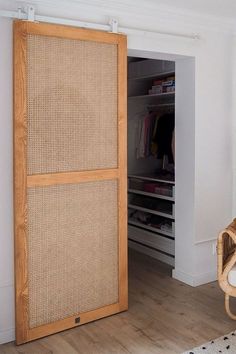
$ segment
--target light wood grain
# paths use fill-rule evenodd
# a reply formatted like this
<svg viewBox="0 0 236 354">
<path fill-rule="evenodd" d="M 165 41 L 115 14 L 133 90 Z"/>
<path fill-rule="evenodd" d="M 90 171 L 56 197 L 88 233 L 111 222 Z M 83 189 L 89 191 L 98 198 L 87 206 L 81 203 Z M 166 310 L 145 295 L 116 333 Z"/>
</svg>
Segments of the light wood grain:
<svg viewBox="0 0 236 354">
<path fill-rule="evenodd" d="M 224 294 L 216 282 L 193 288 L 171 278 L 171 267 L 154 259 L 134 251 L 130 251 L 129 256 L 129 310 L 125 312 L 93 322 L 17 347 L 12 343 L 0 346 L 0 354 L 68 354 L 91 354 L 145 354 L 179 354 L 205 342 L 235 330 L 235 322 L 228 317 L 224 309 Z M 232 302 L 232 310 L 236 308 Z"/>
<path fill-rule="evenodd" d="M 119 176 L 119 169 L 109 169 L 107 170 L 86 171 L 78 172 L 73 172 L 57 173 L 49 174 L 33 175 L 27 176 L 27 186 L 29 187 L 46 186 L 62 184 L 66 184 L 79 183 L 93 181 L 104 180 L 117 179 Z"/>
<path fill-rule="evenodd" d="M 16 338 L 19 343 L 28 336 L 28 286 L 27 263 L 27 243 L 26 226 L 27 212 L 26 183 L 26 150 L 27 132 L 26 109 L 26 34 L 25 36 L 26 23 L 14 23 L 14 200 L 15 258 L 15 291 L 16 313 Z"/>
<path fill-rule="evenodd" d="M 14 167 L 15 171 L 14 186 L 15 214 L 15 266 L 16 288 L 16 340 L 19 344 L 75 326 L 75 317 L 81 317 L 80 325 L 127 309 L 127 218 L 126 214 L 127 210 L 127 163 L 126 159 L 127 149 L 126 142 L 127 132 L 126 111 L 127 113 L 126 100 L 127 93 L 126 86 L 127 73 L 126 64 L 127 57 L 126 48 L 126 37 L 122 35 L 63 26 L 19 21 L 15 21 L 14 26 Z M 75 172 L 68 172 L 27 176 L 26 161 L 27 138 L 26 79 L 26 49 L 26 38 L 28 34 L 94 41 L 102 43 L 110 43 L 118 46 L 118 140 L 118 155 L 119 165 L 117 169 Z M 107 180 L 108 179 L 118 179 L 119 193 L 118 197 L 119 209 L 119 302 L 87 313 L 82 313 L 66 319 L 35 328 L 29 328 L 28 297 L 28 285 L 27 252 L 27 187 L 33 187 L 46 186 L 69 183 L 81 183 L 87 181 Z"/>
<path fill-rule="evenodd" d="M 220 286 L 225 293 L 225 308 L 228 315 L 234 320 L 236 320 L 236 314 L 233 314 L 230 309 L 230 296 L 236 297 L 236 288 L 229 283 L 228 278 L 229 273 L 236 263 L 236 219 L 234 219 L 230 225 L 219 234 L 217 245 L 218 265 L 218 281 Z"/>
<path fill-rule="evenodd" d="M 105 43 L 118 44 L 121 40 L 121 38 L 126 38 L 125 35 L 96 30 L 86 29 L 70 26 L 52 24 L 46 23 L 28 22 L 24 22 L 24 27 L 27 33 L 38 35 L 46 36 L 50 36 L 62 38 L 74 39 L 98 42 Z M 15 21 L 20 23 L 23 21 Z"/>
<path fill-rule="evenodd" d="M 35 328 L 31 329 L 30 328 L 28 340 L 33 340 L 58 332 L 74 327 L 76 327 L 91 321 L 111 315 L 122 311 L 121 305 L 117 304 L 112 304 L 98 309 L 70 317 L 63 320 L 52 323 Z M 80 321 L 79 324 L 74 322 L 77 317 L 80 317 Z"/>
<path fill-rule="evenodd" d="M 122 309 L 125 310 L 128 308 L 128 282 L 127 259 L 127 193 L 127 79 L 127 45 L 125 37 L 120 37 L 118 48 L 118 134 L 119 178 L 119 193 L 118 197 L 119 209 L 119 301 Z"/>
</svg>

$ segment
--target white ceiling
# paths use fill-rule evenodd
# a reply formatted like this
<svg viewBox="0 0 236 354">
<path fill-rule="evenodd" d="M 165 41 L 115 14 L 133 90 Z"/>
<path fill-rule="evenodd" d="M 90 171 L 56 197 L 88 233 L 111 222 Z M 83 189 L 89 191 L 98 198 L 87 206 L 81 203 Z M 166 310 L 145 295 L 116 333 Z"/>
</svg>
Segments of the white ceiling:
<svg viewBox="0 0 236 354">
<path fill-rule="evenodd" d="M 207 15 L 220 17 L 231 18 L 236 18 L 236 0 L 150 0 L 157 5 L 161 5 L 162 7 L 166 6 L 174 8 L 180 10 L 185 10 L 197 13 L 201 15 Z"/>
</svg>

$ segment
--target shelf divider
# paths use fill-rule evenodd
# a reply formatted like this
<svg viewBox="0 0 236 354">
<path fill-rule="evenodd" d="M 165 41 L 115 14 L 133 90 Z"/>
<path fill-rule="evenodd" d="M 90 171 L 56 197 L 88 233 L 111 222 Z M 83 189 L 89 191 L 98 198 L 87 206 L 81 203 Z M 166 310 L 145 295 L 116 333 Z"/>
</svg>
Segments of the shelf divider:
<svg viewBox="0 0 236 354">
<path fill-rule="evenodd" d="M 174 220 L 174 215 L 159 211 L 150 209 L 143 207 L 132 204 L 128 204 L 128 208 L 129 208 L 142 211 L 147 212 L 151 214 L 162 216 L 170 219 Z"/>
<path fill-rule="evenodd" d="M 167 76 L 171 76 L 175 75 L 175 71 L 168 71 L 170 72 L 155 73 L 148 75 L 138 76 L 134 77 L 130 77 L 130 79 L 128 76 L 128 81 L 139 80 L 145 80 L 159 78 L 165 78 Z"/>
<path fill-rule="evenodd" d="M 128 99 L 137 99 L 146 98 L 159 97 L 163 97 L 174 96 L 175 94 L 175 92 L 164 92 L 166 93 L 150 94 L 141 95 L 133 96 L 128 96 Z"/>
<path fill-rule="evenodd" d="M 129 219 L 128 222 L 128 224 L 148 230 L 152 231 L 159 234 L 162 234 L 170 238 L 174 239 L 174 233 L 172 232 L 173 233 L 157 228 L 154 227 L 149 225 L 143 224 L 141 222 L 135 221 L 131 219 Z"/>
<path fill-rule="evenodd" d="M 145 180 L 153 181 L 175 185 L 175 181 L 167 180 L 160 178 L 154 176 L 156 175 L 128 175 L 128 178 L 133 178 Z"/>
<path fill-rule="evenodd" d="M 172 197 L 167 196 L 154 193 L 144 191 L 140 190 L 132 189 L 128 189 L 129 194 L 130 193 L 142 195 L 147 196 L 153 197 L 154 198 L 167 200 L 173 202 L 174 202 L 174 198 Z"/>
</svg>

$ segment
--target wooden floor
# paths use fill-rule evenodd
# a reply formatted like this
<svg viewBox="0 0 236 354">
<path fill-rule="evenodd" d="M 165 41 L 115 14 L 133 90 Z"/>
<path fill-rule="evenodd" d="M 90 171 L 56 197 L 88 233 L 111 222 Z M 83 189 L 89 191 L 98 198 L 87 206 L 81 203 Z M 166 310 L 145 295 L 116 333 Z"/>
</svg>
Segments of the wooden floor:
<svg viewBox="0 0 236 354">
<path fill-rule="evenodd" d="M 213 283 L 193 288 L 175 280 L 170 277 L 171 271 L 170 267 L 137 252 L 131 250 L 129 260 L 129 311 L 54 335 L 17 347 L 12 343 L 0 346 L 0 354 L 111 354 L 115 353 L 156 354 L 164 354 L 181 353 L 186 350 L 236 329 L 236 323 L 226 316 L 223 305 L 223 294 L 219 289 L 217 283 Z"/>
</svg>

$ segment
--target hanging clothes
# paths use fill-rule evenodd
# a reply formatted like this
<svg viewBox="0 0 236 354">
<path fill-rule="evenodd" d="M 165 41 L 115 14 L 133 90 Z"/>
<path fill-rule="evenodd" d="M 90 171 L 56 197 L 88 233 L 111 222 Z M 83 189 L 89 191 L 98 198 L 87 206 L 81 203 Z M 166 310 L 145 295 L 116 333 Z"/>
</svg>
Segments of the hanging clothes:
<svg viewBox="0 0 236 354">
<path fill-rule="evenodd" d="M 174 113 L 167 113 L 163 115 L 158 119 L 156 134 L 153 140 L 156 142 L 157 146 L 157 157 L 158 159 L 162 159 L 165 155 L 168 156 L 168 162 L 170 163 L 174 163 L 174 161 L 172 149 L 172 145 L 173 133 L 175 125 L 175 117 Z"/>
<path fill-rule="evenodd" d="M 153 156 L 159 159 L 163 159 L 167 155 L 169 163 L 174 163 L 174 137 L 175 117 L 174 113 L 169 113 L 161 114 L 153 111 L 146 114 L 142 114 L 139 119 L 136 132 L 136 155 L 137 159 Z"/>
<path fill-rule="evenodd" d="M 153 133 L 156 122 L 156 118 L 157 116 L 156 112 L 150 112 L 144 116 L 140 117 L 137 128 L 136 133 L 136 155 L 137 159 L 141 158 L 145 158 L 151 155 L 152 153 L 152 149 Z"/>
<path fill-rule="evenodd" d="M 173 157 L 174 163 L 175 161 L 175 130 L 174 128 L 172 135 L 172 143 L 171 144 Z"/>
<path fill-rule="evenodd" d="M 158 123 L 159 115 L 156 115 L 156 117 L 154 125 L 152 134 L 151 149 L 151 154 L 155 157 L 157 157 L 157 152 L 158 148 L 157 143 L 155 140 L 155 139 L 157 128 Z"/>
</svg>

